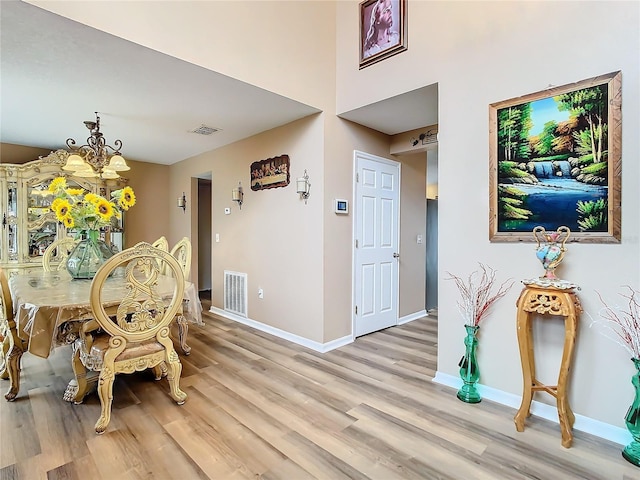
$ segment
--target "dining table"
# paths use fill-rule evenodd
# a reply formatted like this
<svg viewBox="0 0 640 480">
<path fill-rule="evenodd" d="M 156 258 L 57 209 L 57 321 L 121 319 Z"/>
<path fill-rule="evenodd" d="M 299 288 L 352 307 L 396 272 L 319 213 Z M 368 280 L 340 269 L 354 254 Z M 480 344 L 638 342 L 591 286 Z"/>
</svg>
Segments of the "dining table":
<svg viewBox="0 0 640 480">
<path fill-rule="evenodd" d="M 72 344 L 78 337 L 83 322 L 90 321 L 93 317 L 90 302 L 91 279 L 75 279 L 65 271 L 37 271 L 14 274 L 9 278 L 9 287 L 14 309 L 15 331 L 11 332 L 15 340 L 6 357 L 9 364 L 11 386 L 5 397 L 9 401 L 13 401 L 19 392 L 20 378 L 20 358 L 25 351 L 42 358 L 47 358 L 56 347 Z M 202 316 L 202 308 L 195 285 L 185 280 L 184 297 L 177 320 L 179 324 L 180 336 L 179 342 L 184 353 L 188 355 L 190 348 L 186 343 L 186 330 L 189 323 L 203 325 Z M 115 310 L 127 293 L 126 283 L 122 272 L 117 272 L 106 280 L 101 300 L 107 312 L 111 308 Z M 157 280 L 159 293 L 170 297 L 175 286 L 175 280 L 172 276 L 159 275 Z M 63 398 L 70 402 L 75 396 L 74 387 L 75 379 L 71 379 Z"/>
</svg>

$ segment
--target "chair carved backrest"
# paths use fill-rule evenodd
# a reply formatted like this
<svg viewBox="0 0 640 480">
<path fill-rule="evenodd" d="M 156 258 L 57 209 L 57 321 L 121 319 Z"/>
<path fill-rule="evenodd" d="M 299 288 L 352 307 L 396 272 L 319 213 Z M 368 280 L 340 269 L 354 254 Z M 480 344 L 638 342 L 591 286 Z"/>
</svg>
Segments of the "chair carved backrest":
<svg viewBox="0 0 640 480">
<path fill-rule="evenodd" d="M 124 250 L 110 258 L 100 269 L 92 282 L 90 302 L 96 320 L 104 331 L 115 337 L 120 337 L 127 343 L 137 343 L 156 338 L 161 330 L 168 326 L 179 309 L 184 295 L 184 278 L 181 266 L 171 254 L 142 242 L 132 248 Z M 105 309 L 102 298 L 106 280 L 117 268 L 125 267 L 123 280 L 127 288 L 127 294 L 120 302 L 115 319 L 111 318 Z M 158 291 L 158 279 L 161 260 L 176 280 L 173 293 L 168 304 Z"/>
<path fill-rule="evenodd" d="M 179 388 L 179 379 L 182 368 L 169 333 L 171 323 L 182 304 L 185 284 L 181 266 L 170 253 L 142 241 L 133 247 L 116 254 L 104 263 L 92 281 L 90 293 L 90 305 L 96 322 L 109 337 L 108 342 L 103 334 L 91 339 L 91 345 L 84 344 L 86 358 L 96 351 L 101 351 L 102 362 L 93 362 L 93 366 L 100 370 L 98 391 L 102 407 L 101 416 L 96 425 L 96 432 L 101 434 L 109 423 L 111 411 L 113 376 L 118 373 L 130 373 L 164 365 L 168 368 L 168 377 L 172 398 L 181 405 L 187 397 Z M 125 284 L 127 293 L 117 307 L 105 306 L 107 279 L 112 276 L 121 275 L 124 267 L 123 278 L 114 279 Z M 172 292 L 162 291 L 159 279 L 162 262 L 176 280 L 172 284 Z"/>
<path fill-rule="evenodd" d="M 66 269 L 66 261 L 78 242 L 69 236 L 55 241 L 48 246 L 44 252 L 42 259 L 43 270 L 47 272 L 56 270 L 58 271 Z M 54 260 L 58 262 L 57 265 L 52 265 Z"/>
<path fill-rule="evenodd" d="M 192 246 L 190 241 L 188 237 L 183 237 L 171 250 L 171 255 L 178 260 L 182 268 L 185 279 L 188 279 L 190 271 L 192 254 Z M 165 274 L 170 274 L 166 269 L 165 270 Z"/>
<path fill-rule="evenodd" d="M 152 243 L 152 246 L 166 252 L 169 252 L 169 245 L 168 241 L 165 236 L 162 236 Z M 163 262 L 160 262 L 160 270 L 163 275 L 167 270 Z"/>
<path fill-rule="evenodd" d="M 162 236 L 152 243 L 152 246 L 161 250 L 169 252 L 169 245 L 167 240 L 165 236 Z"/>
</svg>

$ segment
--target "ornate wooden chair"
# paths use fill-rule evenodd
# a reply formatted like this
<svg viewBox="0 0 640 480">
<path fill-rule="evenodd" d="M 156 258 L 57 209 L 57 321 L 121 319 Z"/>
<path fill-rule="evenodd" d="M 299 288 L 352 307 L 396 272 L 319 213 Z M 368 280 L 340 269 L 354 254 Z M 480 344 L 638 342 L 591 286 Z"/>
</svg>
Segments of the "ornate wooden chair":
<svg viewBox="0 0 640 480">
<path fill-rule="evenodd" d="M 189 278 L 192 255 L 192 246 L 190 241 L 188 237 L 183 237 L 180 241 L 175 244 L 170 253 L 177 259 L 180 264 L 182 268 L 185 279 Z"/>
<path fill-rule="evenodd" d="M 66 269 L 66 260 L 77 244 L 77 241 L 70 237 L 66 237 L 55 241 L 48 246 L 45 250 L 42 259 L 43 270 L 47 272 L 52 271 L 57 271 Z M 56 260 L 58 263 L 54 265 L 52 261 Z"/>
<path fill-rule="evenodd" d="M 188 279 L 191 264 L 192 252 L 192 246 L 188 237 L 183 237 L 180 241 L 176 243 L 170 252 L 173 257 L 177 259 L 182 269 L 185 280 Z M 176 320 L 178 327 L 178 340 L 184 355 L 190 355 L 191 347 L 186 344 L 188 332 L 188 320 L 182 315 L 178 315 Z M 168 275 L 172 275 L 165 266 L 163 274 Z"/>
<path fill-rule="evenodd" d="M 0 319 L 0 335 L 2 339 L 0 358 L 0 378 L 10 380 L 10 386 L 5 396 L 6 401 L 14 401 L 19 390 L 20 374 L 20 360 L 24 351 L 28 348 L 26 344 L 17 334 L 15 321 L 13 313 L 13 304 L 9 288 L 7 276 L 2 268 L 0 268 L 0 288 L 2 304 L 2 319 Z"/>
<path fill-rule="evenodd" d="M 164 251 L 169 252 L 169 245 L 168 241 L 165 236 L 161 236 L 156 240 L 151 245 Z M 160 273 L 165 274 L 166 269 L 164 263 L 160 262 Z"/>
<path fill-rule="evenodd" d="M 99 371 L 98 389 L 102 410 L 95 427 L 97 433 L 103 433 L 109 424 L 113 394 L 112 390 L 115 375 L 153 368 L 157 379 L 166 374 L 170 387 L 170 395 L 180 405 L 185 402 L 186 394 L 178 388 L 182 367 L 169 334 L 169 325 L 177 314 L 182 303 L 184 291 L 184 278 L 180 264 L 170 253 L 156 248 L 147 243 L 141 242 L 135 246 L 118 253 L 105 262 L 92 281 L 90 301 L 94 320 L 84 323 L 79 337 L 74 346 L 73 369 L 79 384 L 86 378 L 87 369 Z M 116 307 L 103 305 L 103 293 L 107 279 L 118 269 L 124 268 L 124 278 L 115 280 L 125 282 L 128 293 Z M 171 298 L 163 298 L 158 290 L 158 277 L 160 273 L 160 261 L 164 263 L 176 280 Z M 85 392 L 86 388 L 80 384 L 79 390 Z"/>
<path fill-rule="evenodd" d="M 152 247 L 153 246 L 164 251 L 169 251 L 169 245 L 167 239 L 163 236 L 162 236 L 152 243 Z"/>
<path fill-rule="evenodd" d="M 8 355 L 11 344 L 11 336 L 9 322 L 13 322 L 13 307 L 11 297 L 9 293 L 7 280 L 4 272 L 0 267 L 0 280 L 2 291 L 1 299 L 2 307 L 0 322 L 0 378 L 5 379 L 9 379 L 8 360 Z"/>
</svg>

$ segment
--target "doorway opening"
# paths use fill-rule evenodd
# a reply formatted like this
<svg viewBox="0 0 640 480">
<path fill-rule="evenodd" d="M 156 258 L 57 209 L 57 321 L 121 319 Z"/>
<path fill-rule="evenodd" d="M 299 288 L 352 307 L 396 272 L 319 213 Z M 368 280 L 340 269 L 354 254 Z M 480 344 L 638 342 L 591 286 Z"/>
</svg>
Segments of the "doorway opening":
<svg viewBox="0 0 640 480">
<path fill-rule="evenodd" d="M 212 189 L 211 172 L 207 175 L 200 175 L 197 179 L 197 243 L 198 247 L 197 252 L 197 284 L 201 301 L 211 301 L 212 276 Z"/>
</svg>

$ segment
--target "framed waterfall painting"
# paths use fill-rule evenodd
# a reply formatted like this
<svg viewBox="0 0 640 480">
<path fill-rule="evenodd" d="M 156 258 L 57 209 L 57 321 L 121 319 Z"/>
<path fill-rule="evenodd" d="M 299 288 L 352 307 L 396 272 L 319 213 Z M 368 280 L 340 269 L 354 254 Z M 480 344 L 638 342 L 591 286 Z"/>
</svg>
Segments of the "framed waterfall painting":
<svg viewBox="0 0 640 480">
<path fill-rule="evenodd" d="M 621 243 L 621 73 L 619 71 L 559 87 L 553 87 L 543 91 L 489 105 L 489 150 L 490 204 L 489 237 L 491 242 L 535 242 L 532 232 L 537 225 L 551 231 L 565 225 L 572 233 L 569 241 L 595 243 Z"/>
</svg>

